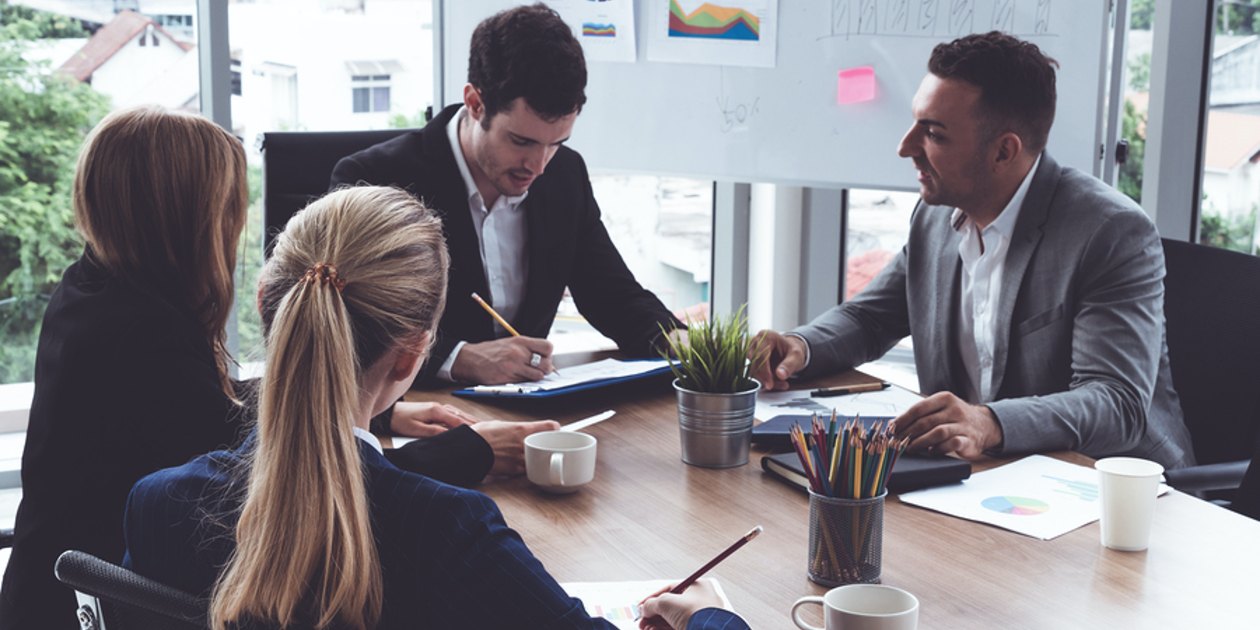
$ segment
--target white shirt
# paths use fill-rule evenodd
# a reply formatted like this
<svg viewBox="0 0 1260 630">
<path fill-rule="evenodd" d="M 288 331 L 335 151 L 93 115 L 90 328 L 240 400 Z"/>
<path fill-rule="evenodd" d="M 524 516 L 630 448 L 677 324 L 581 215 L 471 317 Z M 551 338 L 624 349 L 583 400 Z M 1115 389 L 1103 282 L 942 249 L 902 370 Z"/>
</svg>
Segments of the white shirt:
<svg viewBox="0 0 1260 630">
<path fill-rule="evenodd" d="M 378 438 L 372 433 L 357 426 L 353 426 L 353 432 L 356 437 L 372 446 L 377 452 L 383 454 L 383 450 Z"/>
<path fill-rule="evenodd" d="M 477 238 L 490 295 L 484 297 L 507 322 L 513 322 L 524 299 L 528 269 L 527 229 L 525 212 L 521 205 L 528 195 L 528 191 L 518 196 L 500 195 L 492 207 L 488 208 L 472 177 L 459 140 L 459 128 L 467 116 L 466 107 L 462 107 L 448 124 L 446 129 L 456 163 L 468 194 L 467 200 Z M 466 342 L 461 341 L 455 347 L 439 369 L 437 377 L 453 382 L 451 371 L 458 354 Z M 471 299 L 466 296 L 452 296 L 447 299 Z M 496 332 L 507 333 L 495 322 Z"/>
<path fill-rule="evenodd" d="M 963 268 L 960 305 L 961 314 L 958 332 L 958 341 L 963 364 L 970 381 L 968 385 L 968 402 L 983 403 L 992 401 L 993 353 L 996 338 L 995 319 L 1003 288 L 1001 282 L 1007 254 L 1021 208 L 1040 161 L 1038 157 L 1007 205 L 993 222 L 981 230 L 959 210 L 955 209 L 950 222 L 963 236 L 958 249 Z"/>
</svg>

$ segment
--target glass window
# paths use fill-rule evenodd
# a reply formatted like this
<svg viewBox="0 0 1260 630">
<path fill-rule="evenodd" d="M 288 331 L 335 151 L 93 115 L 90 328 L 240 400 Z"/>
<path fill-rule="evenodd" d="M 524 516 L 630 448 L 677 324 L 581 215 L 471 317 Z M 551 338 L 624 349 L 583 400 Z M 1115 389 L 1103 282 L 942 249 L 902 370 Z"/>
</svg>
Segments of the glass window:
<svg viewBox="0 0 1260 630">
<path fill-rule="evenodd" d="M 866 189 L 849 189 L 848 202 L 844 288 L 844 299 L 848 300 L 862 291 L 866 286 L 893 258 L 907 242 L 911 215 L 919 197 L 917 193 Z"/>
<path fill-rule="evenodd" d="M 682 320 L 707 318 L 711 276 L 713 182 L 681 178 L 607 174 L 591 176 L 592 187 L 610 237 L 638 282 L 653 293 Z M 556 346 L 557 352 L 565 352 L 616 348 L 615 344 L 598 333 L 580 316 L 570 296 L 566 294 L 549 338 Z"/>
<path fill-rule="evenodd" d="M 374 75 L 370 76 L 358 75 L 351 78 L 352 87 L 353 113 L 378 112 L 388 112 L 390 108 L 390 75 Z"/>
<path fill-rule="evenodd" d="M 1260 68 L 1260 3 L 1255 0 L 1220 0 L 1216 3 L 1199 212 L 1199 243 L 1253 254 L 1257 253 L 1257 209 L 1260 205 Z M 1152 0 L 1134 0 L 1132 4 L 1128 47 L 1126 99 L 1123 112 L 1122 133 L 1130 148 L 1128 161 L 1119 168 L 1118 188 L 1140 203 L 1148 103 L 1154 9 Z"/>
<path fill-rule="evenodd" d="M 70 196 L 75 160 L 85 134 L 110 110 L 151 102 L 173 108 L 196 108 L 198 91 L 195 44 L 161 27 L 150 18 L 131 13 L 115 14 L 110 3 L 77 3 L 73 17 L 3 2 L 0 6 L 0 144 L 0 384 L 32 381 L 36 347 L 43 313 L 64 269 L 82 253 L 82 243 L 73 226 Z M 88 45 L 92 38 L 125 43 L 121 46 Z M 161 76 L 163 81 L 136 82 L 136 76 Z"/>
<path fill-rule="evenodd" d="M 1199 216 L 1199 243 L 1251 254 L 1257 254 L 1257 210 L 1260 205 L 1260 63 L 1260 3 L 1253 0 L 1220 0 L 1216 7 L 1206 131 L 1203 156 L 1202 195 Z"/>
<path fill-rule="evenodd" d="M 239 357 L 244 363 L 262 359 L 261 326 L 254 303 L 257 277 L 262 265 L 261 156 L 258 150 L 261 133 L 273 131 L 342 131 L 416 126 L 433 100 L 432 0 L 379 0 L 371 2 L 328 1 L 304 4 L 296 11 L 294 1 L 258 0 L 254 2 L 234 2 L 229 5 L 230 49 L 240 64 L 243 95 L 232 98 L 232 116 L 235 132 L 244 139 L 251 170 L 251 209 L 238 260 L 236 311 L 240 343 Z"/>
</svg>

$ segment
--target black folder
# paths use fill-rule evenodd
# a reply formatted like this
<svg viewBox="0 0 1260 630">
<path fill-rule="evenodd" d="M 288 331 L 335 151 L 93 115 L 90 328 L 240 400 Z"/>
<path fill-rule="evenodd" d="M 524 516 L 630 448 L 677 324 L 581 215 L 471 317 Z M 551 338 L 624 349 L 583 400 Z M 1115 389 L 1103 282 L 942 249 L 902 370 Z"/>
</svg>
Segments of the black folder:
<svg viewBox="0 0 1260 630">
<path fill-rule="evenodd" d="M 971 471 L 970 462 L 948 457 L 938 457 L 910 454 L 903 454 L 896 462 L 890 474 L 887 486 L 890 493 L 898 493 L 928 487 L 957 483 L 969 478 Z M 802 488 L 808 488 L 809 484 L 798 455 L 794 452 L 764 456 L 761 461 L 763 470 L 781 480 Z"/>
</svg>

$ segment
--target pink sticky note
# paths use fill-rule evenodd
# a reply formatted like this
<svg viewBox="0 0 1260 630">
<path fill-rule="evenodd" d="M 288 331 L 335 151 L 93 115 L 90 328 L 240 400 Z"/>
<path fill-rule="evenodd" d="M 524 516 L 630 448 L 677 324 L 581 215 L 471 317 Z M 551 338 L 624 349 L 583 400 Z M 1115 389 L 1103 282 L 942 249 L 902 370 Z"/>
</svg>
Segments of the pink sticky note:
<svg viewBox="0 0 1260 630">
<path fill-rule="evenodd" d="M 850 104 L 874 100 L 876 93 L 876 80 L 874 68 L 870 66 L 864 66 L 838 71 L 837 104 Z"/>
</svg>

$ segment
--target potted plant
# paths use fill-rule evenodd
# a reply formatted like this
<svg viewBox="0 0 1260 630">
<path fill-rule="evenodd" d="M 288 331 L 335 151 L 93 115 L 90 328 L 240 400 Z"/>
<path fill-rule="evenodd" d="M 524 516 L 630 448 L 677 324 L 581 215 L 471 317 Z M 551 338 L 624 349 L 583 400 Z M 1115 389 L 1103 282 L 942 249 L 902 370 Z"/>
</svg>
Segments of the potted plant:
<svg viewBox="0 0 1260 630">
<path fill-rule="evenodd" d="M 677 394 L 682 456 L 684 462 L 691 465 L 719 468 L 739 466 L 747 463 L 757 394 L 761 385 L 750 376 L 754 363 L 766 360 L 749 335 L 745 311 L 742 307 L 730 317 L 714 317 L 698 322 L 688 321 L 687 329 L 665 334 L 668 344 L 666 357 L 675 376 L 674 385 Z"/>
</svg>

